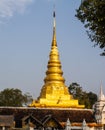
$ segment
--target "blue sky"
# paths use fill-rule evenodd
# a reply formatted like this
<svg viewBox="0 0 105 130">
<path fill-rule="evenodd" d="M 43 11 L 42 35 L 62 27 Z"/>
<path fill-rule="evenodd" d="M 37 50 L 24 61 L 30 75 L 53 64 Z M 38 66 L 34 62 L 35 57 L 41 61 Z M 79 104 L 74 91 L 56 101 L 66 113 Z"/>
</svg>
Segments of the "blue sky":
<svg viewBox="0 0 105 130">
<path fill-rule="evenodd" d="M 84 91 L 91 91 L 99 94 L 100 84 L 102 83 L 105 94 L 105 68 L 104 70 L 105 64 L 105 58 L 100 56 L 101 50 L 97 47 L 92 47 L 93 45 L 87 35 L 85 29 L 83 25 L 75 16 L 76 10 L 80 4 L 80 0 L 0 0 L 0 90 L 7 88 L 18 88 L 25 92 L 29 92 L 34 98 L 38 97 L 41 89 L 44 83 L 43 81 L 47 67 L 48 60 L 52 37 L 53 19 L 52 14 L 53 10 L 53 6 L 55 3 L 56 13 L 56 24 L 57 42 L 60 55 L 60 59 L 62 64 L 62 69 L 64 73 L 63 77 L 64 76 L 66 80 L 66 84 L 68 87 L 70 83 L 75 82 L 81 85 Z"/>
</svg>

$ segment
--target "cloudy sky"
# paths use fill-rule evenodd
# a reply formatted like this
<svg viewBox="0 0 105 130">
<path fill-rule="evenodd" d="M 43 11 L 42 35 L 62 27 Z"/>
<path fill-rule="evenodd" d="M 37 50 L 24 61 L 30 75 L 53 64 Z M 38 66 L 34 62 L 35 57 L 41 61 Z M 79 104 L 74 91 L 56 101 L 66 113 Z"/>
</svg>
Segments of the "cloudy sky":
<svg viewBox="0 0 105 130">
<path fill-rule="evenodd" d="M 105 64 L 105 58 L 100 56 L 101 51 L 98 47 L 94 48 L 93 45 L 87 35 L 85 29 L 82 24 L 75 16 L 76 10 L 79 5 L 81 0 L 0 0 L 0 90 L 7 88 L 19 88 L 24 92 L 28 92 L 35 98 L 39 96 L 40 90 L 44 83 L 43 81 L 47 67 L 48 58 L 51 44 L 52 36 L 53 17 L 52 16 L 53 9 L 54 3 L 56 9 L 57 41 L 60 55 L 60 59 L 62 64 L 62 69 L 64 73 L 64 76 L 66 80 L 66 86 L 73 82 L 76 82 L 81 85 L 84 91 L 91 91 L 97 93 L 99 92 L 100 84 L 102 83 L 105 94 L 105 68 L 104 70 Z"/>
</svg>

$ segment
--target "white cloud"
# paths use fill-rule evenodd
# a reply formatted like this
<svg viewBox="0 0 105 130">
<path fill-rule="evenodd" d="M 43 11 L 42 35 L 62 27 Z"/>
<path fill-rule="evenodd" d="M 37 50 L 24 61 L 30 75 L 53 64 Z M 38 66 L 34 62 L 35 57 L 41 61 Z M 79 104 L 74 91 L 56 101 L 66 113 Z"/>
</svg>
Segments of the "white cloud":
<svg viewBox="0 0 105 130">
<path fill-rule="evenodd" d="M 36 0 L 0 0 L 0 19 L 11 17 L 16 13 L 24 13 L 25 10 L 28 5 L 34 1 Z"/>
</svg>

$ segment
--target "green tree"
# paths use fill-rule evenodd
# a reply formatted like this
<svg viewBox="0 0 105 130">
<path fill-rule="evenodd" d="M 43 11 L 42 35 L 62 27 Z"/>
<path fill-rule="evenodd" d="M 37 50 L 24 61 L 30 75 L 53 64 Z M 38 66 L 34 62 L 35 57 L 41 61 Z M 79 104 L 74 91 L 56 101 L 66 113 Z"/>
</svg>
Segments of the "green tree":
<svg viewBox="0 0 105 130">
<path fill-rule="evenodd" d="M 76 16 L 84 25 L 86 29 L 87 27 L 87 33 L 92 42 L 96 43 L 93 45 L 96 46 L 98 45 L 102 50 L 103 48 L 103 51 L 101 55 L 105 56 L 105 0 L 82 0 L 82 1 L 79 7 L 76 11 Z"/>
<path fill-rule="evenodd" d="M 90 104 L 92 108 L 93 104 L 97 101 L 97 95 L 95 93 L 91 92 L 87 93 L 87 95 L 89 98 Z"/>
<path fill-rule="evenodd" d="M 4 89 L 4 90 L 0 92 L 0 106 L 10 106 L 19 107 L 28 105 L 32 100 L 32 97 L 29 93 L 23 94 L 21 90 L 12 88 L 11 89 L 7 88 L 8 89 Z"/>
<path fill-rule="evenodd" d="M 93 104 L 97 101 L 97 95 L 95 93 L 89 92 L 89 93 L 85 91 L 83 91 L 81 86 L 77 83 L 71 83 L 69 87 L 69 91 L 71 95 L 72 94 L 74 98 L 74 99 L 78 99 L 79 103 L 79 104 L 83 105 L 84 103 L 85 107 L 86 108 L 92 108 Z"/>
<path fill-rule="evenodd" d="M 69 91 L 73 96 L 75 99 L 79 97 L 80 99 L 80 96 L 84 95 L 83 94 L 82 87 L 79 87 L 81 86 L 77 83 L 71 83 L 69 87 Z"/>
</svg>

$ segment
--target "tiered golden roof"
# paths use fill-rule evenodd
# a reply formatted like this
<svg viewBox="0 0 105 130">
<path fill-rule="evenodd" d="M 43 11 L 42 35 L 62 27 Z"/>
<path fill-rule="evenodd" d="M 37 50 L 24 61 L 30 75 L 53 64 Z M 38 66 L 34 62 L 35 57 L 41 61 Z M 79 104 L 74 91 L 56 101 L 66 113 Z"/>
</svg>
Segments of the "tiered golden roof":
<svg viewBox="0 0 105 130">
<path fill-rule="evenodd" d="M 53 35 L 51 49 L 49 56 L 48 66 L 47 67 L 46 76 L 44 80 L 44 84 L 41 90 L 40 97 L 39 95 L 38 99 L 33 101 L 32 104 L 29 105 L 32 107 L 49 107 L 66 108 L 84 108 L 84 105 L 80 105 L 78 104 L 78 100 L 73 99 L 73 96 L 69 94 L 68 88 L 65 84 L 65 80 L 63 76 L 62 77 L 63 73 L 63 72 L 61 68 L 61 63 L 59 58 L 59 54 L 57 45 L 56 36 L 56 28 L 55 11 L 53 14 L 54 21 L 53 30 Z"/>
</svg>

